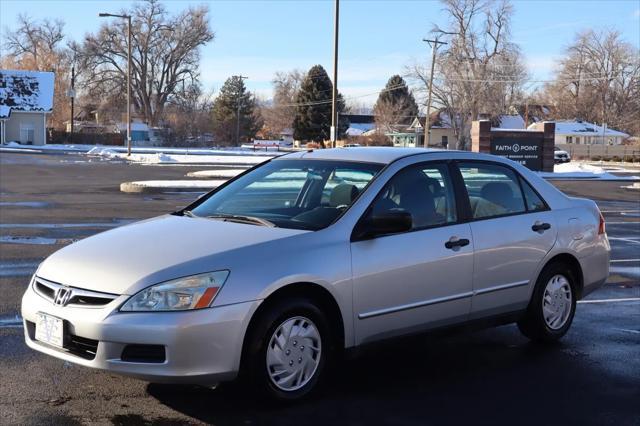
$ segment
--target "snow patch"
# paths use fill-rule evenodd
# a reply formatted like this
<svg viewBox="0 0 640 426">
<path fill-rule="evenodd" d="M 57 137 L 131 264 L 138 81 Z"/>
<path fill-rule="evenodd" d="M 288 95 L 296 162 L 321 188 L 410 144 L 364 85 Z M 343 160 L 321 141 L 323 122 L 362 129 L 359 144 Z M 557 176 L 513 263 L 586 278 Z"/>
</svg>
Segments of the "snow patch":
<svg viewBox="0 0 640 426">
<path fill-rule="evenodd" d="M 569 162 L 571 163 L 558 164 L 554 166 L 554 172 L 538 172 L 541 177 L 555 179 L 586 179 L 609 180 L 636 180 L 640 179 L 638 176 L 623 177 L 615 175 L 598 166 L 580 162 Z"/>
</svg>

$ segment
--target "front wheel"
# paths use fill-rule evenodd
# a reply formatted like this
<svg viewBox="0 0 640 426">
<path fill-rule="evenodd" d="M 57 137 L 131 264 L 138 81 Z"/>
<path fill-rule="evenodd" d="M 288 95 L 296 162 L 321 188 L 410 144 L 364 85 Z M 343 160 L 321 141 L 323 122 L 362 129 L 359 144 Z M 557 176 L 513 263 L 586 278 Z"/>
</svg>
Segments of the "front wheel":
<svg viewBox="0 0 640 426">
<path fill-rule="evenodd" d="M 555 263 L 545 267 L 539 277 L 530 303 L 524 318 L 518 322 L 518 327 L 524 335 L 533 340 L 550 342 L 560 339 L 570 328 L 575 313 L 576 303 L 576 288 L 575 281 L 572 271 L 561 263 Z"/>
<path fill-rule="evenodd" d="M 262 314 L 250 336 L 247 368 L 252 379 L 252 385 L 270 396 L 280 400 L 296 400 L 306 396 L 318 387 L 334 350 L 331 328 L 322 310 L 310 300 L 297 298 L 281 301 Z"/>
</svg>

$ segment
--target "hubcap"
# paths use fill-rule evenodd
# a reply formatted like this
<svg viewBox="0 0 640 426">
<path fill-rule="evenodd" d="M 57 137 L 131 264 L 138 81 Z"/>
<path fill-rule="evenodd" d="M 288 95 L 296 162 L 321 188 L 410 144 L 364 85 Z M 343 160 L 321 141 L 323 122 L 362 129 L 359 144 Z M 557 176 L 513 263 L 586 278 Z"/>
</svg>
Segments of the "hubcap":
<svg viewBox="0 0 640 426">
<path fill-rule="evenodd" d="M 570 315 L 572 306 L 572 294 L 570 285 L 567 279 L 562 275 L 554 275 L 548 282 L 545 288 L 542 307 L 543 311 L 543 315 L 546 325 L 553 330 L 557 330 L 563 327 L 566 323 Z"/>
<path fill-rule="evenodd" d="M 293 391 L 299 389 L 308 383 L 316 372 L 321 356 L 321 338 L 317 328 L 313 322 L 307 318 L 298 316 L 285 320 L 274 332 L 267 347 L 266 360 L 267 371 L 273 384 L 283 391 Z"/>
</svg>

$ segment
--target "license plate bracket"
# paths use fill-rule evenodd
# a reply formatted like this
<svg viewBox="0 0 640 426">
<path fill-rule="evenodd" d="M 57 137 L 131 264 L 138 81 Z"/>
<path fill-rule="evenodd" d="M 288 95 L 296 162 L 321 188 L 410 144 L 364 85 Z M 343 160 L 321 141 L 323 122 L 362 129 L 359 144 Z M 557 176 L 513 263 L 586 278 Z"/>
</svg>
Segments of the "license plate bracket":
<svg viewBox="0 0 640 426">
<path fill-rule="evenodd" d="M 36 315 L 35 339 L 39 341 L 50 345 L 62 348 L 64 343 L 64 336 L 65 332 L 64 327 L 64 320 L 48 314 L 38 312 Z"/>
</svg>

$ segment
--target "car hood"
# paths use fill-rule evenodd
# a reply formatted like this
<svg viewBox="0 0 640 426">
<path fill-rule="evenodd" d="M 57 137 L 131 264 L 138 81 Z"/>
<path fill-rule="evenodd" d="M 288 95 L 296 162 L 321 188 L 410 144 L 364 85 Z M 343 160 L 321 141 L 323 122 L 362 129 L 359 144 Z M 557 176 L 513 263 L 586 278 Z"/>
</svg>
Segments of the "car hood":
<svg viewBox="0 0 640 426">
<path fill-rule="evenodd" d="M 121 227 L 98 234 L 65 247 L 48 257 L 40 266 L 37 272 L 39 277 L 68 286 L 116 294 L 132 294 L 149 285 L 184 276 L 228 268 L 229 266 L 215 261 L 220 254 L 245 247 L 308 232 L 300 230 L 277 228 L 221 221 L 212 219 L 166 215 Z"/>
</svg>

